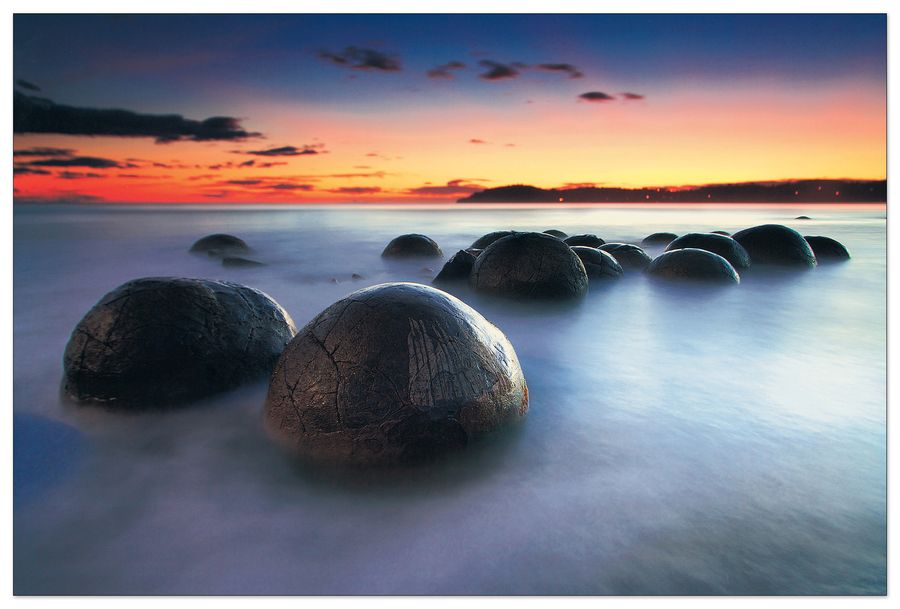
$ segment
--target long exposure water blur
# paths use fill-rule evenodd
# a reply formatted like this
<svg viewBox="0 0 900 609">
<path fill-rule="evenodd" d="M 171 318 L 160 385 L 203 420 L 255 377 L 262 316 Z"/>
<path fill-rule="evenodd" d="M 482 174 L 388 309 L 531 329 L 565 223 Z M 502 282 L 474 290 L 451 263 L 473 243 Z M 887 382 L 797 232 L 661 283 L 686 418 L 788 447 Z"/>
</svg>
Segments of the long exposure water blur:
<svg viewBox="0 0 900 609">
<path fill-rule="evenodd" d="M 14 212 L 14 383 L 15 435 L 14 587 L 21 594 L 886 594 L 886 242 L 884 206 L 561 207 L 515 206 L 197 208 L 17 205 Z M 506 333 L 522 362 L 531 397 L 525 420 L 432 464 L 365 472 L 341 471 L 294 463 L 264 435 L 261 420 L 265 381 L 177 410 L 128 414 L 72 405 L 59 397 L 63 350 L 74 326 L 97 300 L 124 281 L 143 276 L 203 277 L 236 281 L 261 289 L 285 307 L 300 327 L 333 302 L 360 288 L 389 281 L 430 282 L 444 261 L 387 261 L 379 256 L 387 241 L 404 232 L 426 233 L 440 243 L 446 259 L 486 232 L 502 229 L 595 233 L 608 241 L 638 242 L 652 232 L 734 231 L 762 223 L 783 223 L 807 235 L 829 235 L 846 245 L 853 259 L 798 272 L 747 270 L 738 286 L 719 288 L 657 282 L 635 271 L 608 283 L 593 282 L 589 296 L 573 306 L 526 304 L 480 297 L 463 286 L 450 290 Z M 195 239 L 216 231 L 236 234 L 248 242 L 263 267 L 226 269 L 216 259 L 187 253 Z"/>
</svg>

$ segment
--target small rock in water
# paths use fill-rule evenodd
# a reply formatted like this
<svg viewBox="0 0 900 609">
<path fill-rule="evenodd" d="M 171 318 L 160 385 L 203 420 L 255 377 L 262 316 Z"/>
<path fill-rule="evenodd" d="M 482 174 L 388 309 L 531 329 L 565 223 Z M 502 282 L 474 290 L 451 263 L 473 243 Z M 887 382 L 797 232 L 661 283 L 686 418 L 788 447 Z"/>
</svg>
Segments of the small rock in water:
<svg viewBox="0 0 900 609">
<path fill-rule="evenodd" d="M 823 236 L 803 236 L 812 249 L 817 260 L 821 262 L 826 261 L 845 260 L 849 260 L 851 257 L 845 246 L 836 240 Z"/>
<path fill-rule="evenodd" d="M 351 276 L 351 279 L 355 280 L 359 280 L 364 279 L 364 276 L 357 273 L 353 273 Z"/>
<path fill-rule="evenodd" d="M 244 253 L 249 252 L 250 247 L 241 239 L 232 235 L 224 234 L 213 234 L 202 238 L 195 242 L 190 249 L 191 252 L 205 252 L 212 256 L 222 256 L 231 253 Z"/>
<path fill-rule="evenodd" d="M 550 229 L 543 231 L 545 235 L 546 234 L 565 240 L 569 236 L 565 232 L 555 229 Z"/>
<path fill-rule="evenodd" d="M 675 280 L 691 280 L 738 284 L 740 280 L 739 275 L 730 263 L 723 257 L 708 251 L 694 248 L 686 248 L 667 251 L 653 260 L 646 272 L 656 277 Z"/>
<path fill-rule="evenodd" d="M 812 219 L 810 217 L 805 215 L 801 215 L 796 217 L 795 220 L 808 220 Z"/>
<path fill-rule="evenodd" d="M 437 243 L 427 236 L 420 234 L 406 234 L 395 238 L 386 246 L 382 253 L 382 257 L 392 257 L 396 258 L 409 257 L 442 257 L 443 253 Z"/>
<path fill-rule="evenodd" d="M 586 270 L 588 277 L 592 279 L 616 279 L 622 277 L 623 273 L 623 269 L 614 257 L 609 253 L 596 248 L 583 246 L 575 246 L 571 248 L 581 260 Z"/>
<path fill-rule="evenodd" d="M 324 310 L 298 333 L 281 355 L 270 383 L 265 409 L 265 426 L 273 437 L 300 455 L 321 460 L 360 464 L 414 462 L 466 446 L 471 439 L 525 415 L 528 404 L 528 389 L 515 352 L 505 335 L 462 301 L 429 286 L 407 283 L 388 283 L 360 290 Z"/>
</svg>

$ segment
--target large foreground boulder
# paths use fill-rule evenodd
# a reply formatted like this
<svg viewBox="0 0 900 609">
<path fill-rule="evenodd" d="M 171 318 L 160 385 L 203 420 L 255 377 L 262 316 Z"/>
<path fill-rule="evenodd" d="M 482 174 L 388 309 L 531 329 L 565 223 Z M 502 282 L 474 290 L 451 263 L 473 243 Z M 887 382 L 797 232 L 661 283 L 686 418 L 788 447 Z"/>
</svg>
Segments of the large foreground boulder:
<svg viewBox="0 0 900 609">
<path fill-rule="evenodd" d="M 469 249 L 478 249 L 482 250 L 491 244 L 500 239 L 517 233 L 519 231 L 507 230 L 501 230 L 488 233 L 479 238 L 471 244 Z"/>
<path fill-rule="evenodd" d="M 468 251 L 464 250 L 460 250 L 448 260 L 433 281 L 435 283 L 444 283 L 458 281 L 467 281 L 477 257 Z"/>
<path fill-rule="evenodd" d="M 689 233 L 674 240 L 666 247 L 666 251 L 677 249 L 693 248 L 705 250 L 720 255 L 730 262 L 736 269 L 749 267 L 751 262 L 749 254 L 739 243 L 729 236 L 712 233 Z"/>
<path fill-rule="evenodd" d="M 443 257 L 443 252 L 435 241 L 425 235 L 419 234 L 406 234 L 394 238 L 385 248 L 382 253 L 382 257 L 394 258 L 415 257 Z"/>
<path fill-rule="evenodd" d="M 568 245 L 556 238 L 542 233 L 515 233 L 489 245 L 476 260 L 469 282 L 476 290 L 503 296 L 530 299 L 563 299 L 583 296 L 588 288 L 588 278 L 583 263 Z"/>
<path fill-rule="evenodd" d="M 816 267 L 816 257 L 806 240 L 797 231 L 782 225 L 768 224 L 745 229 L 734 233 L 733 238 L 744 247 L 749 254 L 753 264 L 764 264 L 788 266 L 809 267 Z"/>
<path fill-rule="evenodd" d="M 78 401 L 103 403 L 116 408 L 161 407 L 175 405 L 223 391 L 270 374 L 282 350 L 295 334 L 295 327 L 289 315 L 273 300 L 262 292 L 236 283 L 198 279 L 158 277 L 138 279 L 125 283 L 103 297 L 76 326 L 64 352 L 65 394 Z"/>
<path fill-rule="evenodd" d="M 817 261 L 838 261 L 849 260 L 851 256 L 845 246 L 836 240 L 825 236 L 804 236 L 804 238 L 810 246 L 813 251 Z"/>
<path fill-rule="evenodd" d="M 226 234 L 213 234 L 202 238 L 195 242 L 190 249 L 191 252 L 200 253 L 206 253 L 213 255 L 242 254 L 250 251 L 249 246 L 241 239 L 232 235 Z"/>
<path fill-rule="evenodd" d="M 469 440 L 527 412 L 528 390 L 515 352 L 504 334 L 466 304 L 444 292 L 421 284 L 389 283 L 360 290 L 327 308 L 297 333 L 280 358 L 271 381 L 265 408 L 266 429 L 279 441 L 302 455 L 325 460 L 362 464 L 414 461 L 465 446 Z"/>
<path fill-rule="evenodd" d="M 667 251 L 655 258 L 647 270 L 650 275 L 660 278 L 674 280 L 689 280 L 722 283 L 739 283 L 740 279 L 738 274 L 731 264 L 723 257 L 708 251 L 694 248 L 686 248 Z"/>
<path fill-rule="evenodd" d="M 621 278 L 624 272 L 621 266 L 611 254 L 596 248 L 583 246 L 575 246 L 571 248 L 581 260 L 590 279 L 616 279 Z"/>
<path fill-rule="evenodd" d="M 640 247 L 632 244 L 620 243 L 607 243 L 599 247 L 600 250 L 608 252 L 613 256 L 623 269 L 636 270 L 644 270 L 651 262 L 650 256 Z"/>
</svg>

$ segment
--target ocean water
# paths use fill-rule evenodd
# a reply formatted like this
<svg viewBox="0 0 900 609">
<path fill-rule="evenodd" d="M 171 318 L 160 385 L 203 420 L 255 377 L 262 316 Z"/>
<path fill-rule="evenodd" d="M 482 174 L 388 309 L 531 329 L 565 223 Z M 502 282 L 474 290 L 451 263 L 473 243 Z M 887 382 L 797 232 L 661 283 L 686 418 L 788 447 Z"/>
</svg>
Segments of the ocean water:
<svg viewBox="0 0 900 609">
<path fill-rule="evenodd" d="M 18 206 L 14 210 L 14 394 L 15 428 L 14 584 L 16 594 L 826 594 L 886 594 L 886 239 L 884 206 L 576 207 L 196 207 Z M 284 305 L 300 327 L 328 305 L 357 289 L 391 280 L 429 283 L 442 261 L 388 262 L 378 254 L 391 237 L 408 232 L 428 233 L 443 247 L 445 259 L 486 232 L 507 228 L 595 233 L 609 241 L 637 242 L 651 232 L 730 231 L 770 221 L 838 239 L 849 248 L 853 260 L 799 272 L 744 272 L 740 286 L 715 289 L 655 282 L 635 272 L 616 282 L 593 284 L 589 296 L 573 306 L 530 305 L 486 299 L 461 288 L 452 290 L 506 333 L 520 358 L 530 390 L 530 411 L 521 423 L 481 439 L 463 452 L 424 466 L 364 472 L 299 466 L 279 451 L 262 431 L 264 381 L 176 411 L 125 415 L 68 404 L 59 397 L 63 350 L 74 325 L 103 294 L 131 278 L 162 275 L 229 279 L 259 288 Z M 248 241 L 264 268 L 224 268 L 215 260 L 186 252 L 195 239 L 213 232 L 233 232 Z"/>
</svg>

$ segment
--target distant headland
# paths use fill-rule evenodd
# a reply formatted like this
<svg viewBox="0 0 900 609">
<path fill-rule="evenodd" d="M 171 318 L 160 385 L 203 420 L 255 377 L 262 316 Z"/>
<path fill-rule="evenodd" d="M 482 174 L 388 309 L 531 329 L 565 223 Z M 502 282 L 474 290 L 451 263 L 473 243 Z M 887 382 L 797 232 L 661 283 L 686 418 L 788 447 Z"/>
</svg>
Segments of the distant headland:
<svg viewBox="0 0 900 609">
<path fill-rule="evenodd" d="M 769 182 L 751 182 L 680 187 L 660 187 L 631 189 L 609 187 L 585 186 L 551 189 L 519 184 L 486 189 L 457 200 L 461 203 L 598 203 L 609 202 L 622 203 L 677 202 L 690 203 L 717 202 L 722 203 L 767 203 L 800 202 L 807 203 L 886 202 L 886 180 L 846 180 L 822 179 Z"/>
</svg>

